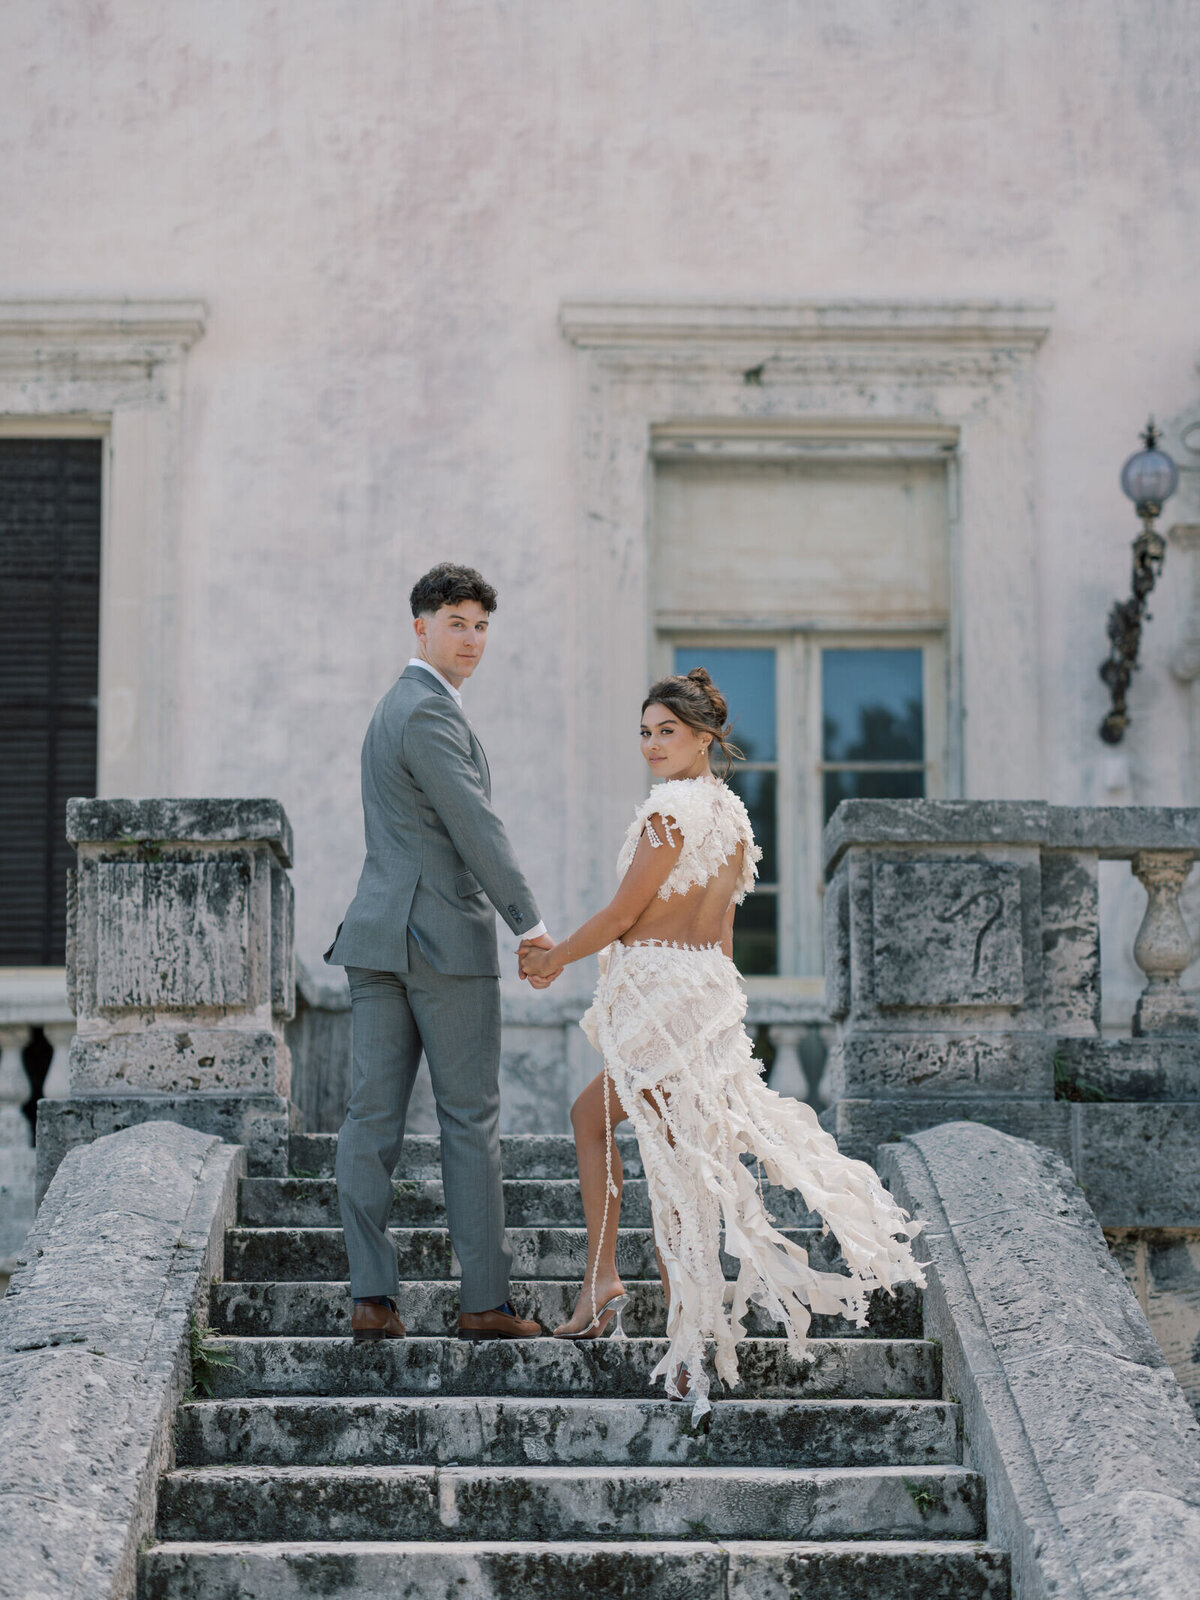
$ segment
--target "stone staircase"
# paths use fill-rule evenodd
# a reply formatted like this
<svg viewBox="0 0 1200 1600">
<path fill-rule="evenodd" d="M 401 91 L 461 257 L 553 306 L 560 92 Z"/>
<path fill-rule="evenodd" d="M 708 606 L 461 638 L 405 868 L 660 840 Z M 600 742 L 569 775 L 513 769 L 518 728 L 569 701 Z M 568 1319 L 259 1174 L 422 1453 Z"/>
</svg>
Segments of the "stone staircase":
<svg viewBox="0 0 1200 1600">
<path fill-rule="evenodd" d="M 791 1362 L 774 1326 L 757 1326 L 741 1351 L 742 1385 L 694 1429 L 689 1406 L 669 1402 L 646 1381 L 662 1350 L 663 1309 L 636 1146 L 621 1142 L 627 1177 L 618 1261 L 632 1298 L 625 1341 L 462 1343 L 452 1336 L 458 1293 L 444 1216 L 436 1139 L 410 1138 L 393 1213 L 407 1340 L 352 1346 L 330 1135 L 292 1138 L 292 1177 L 242 1181 L 239 1226 L 227 1236 L 226 1282 L 213 1284 L 210 1321 L 232 1366 L 199 1365 L 213 1396 L 183 1404 L 178 1418 L 175 1467 L 160 1483 L 158 1541 L 140 1557 L 140 1600 L 400 1600 L 583 1600 L 1008 1600 L 1008 1556 L 985 1543 L 984 1481 L 961 1464 L 959 1406 L 941 1398 L 940 1349 L 923 1339 L 919 1293 L 876 1298 L 869 1334 L 818 1317 L 805 1359 Z M 506 1195 L 514 1262 L 513 1302 L 550 1328 L 570 1313 L 586 1253 L 571 1140 L 527 1135 L 504 1139 Z M 790 1194 L 768 1196 L 777 1220 L 823 1261 L 837 1254 Z"/>
</svg>

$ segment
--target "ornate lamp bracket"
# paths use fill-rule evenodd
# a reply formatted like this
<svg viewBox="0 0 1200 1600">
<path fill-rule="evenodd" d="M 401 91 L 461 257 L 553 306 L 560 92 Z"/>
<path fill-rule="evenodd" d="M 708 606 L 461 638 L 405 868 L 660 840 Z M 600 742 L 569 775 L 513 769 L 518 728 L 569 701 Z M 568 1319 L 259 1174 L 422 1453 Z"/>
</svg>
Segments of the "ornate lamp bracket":
<svg viewBox="0 0 1200 1600">
<path fill-rule="evenodd" d="M 1100 726 L 1100 737 L 1112 746 L 1121 742 L 1129 721 L 1125 700 L 1137 665 L 1143 622 L 1151 619 L 1146 604 L 1164 564 L 1166 541 L 1154 525 L 1164 502 L 1174 491 L 1178 481 L 1178 471 L 1170 457 L 1158 448 L 1162 436 L 1151 418 L 1141 436 L 1145 449 L 1129 459 L 1122 473 L 1122 487 L 1135 503 L 1143 528 L 1133 543 L 1132 593 L 1129 600 L 1114 602 L 1108 617 L 1109 656 L 1098 669 L 1101 678 L 1111 693 L 1111 706 Z"/>
</svg>

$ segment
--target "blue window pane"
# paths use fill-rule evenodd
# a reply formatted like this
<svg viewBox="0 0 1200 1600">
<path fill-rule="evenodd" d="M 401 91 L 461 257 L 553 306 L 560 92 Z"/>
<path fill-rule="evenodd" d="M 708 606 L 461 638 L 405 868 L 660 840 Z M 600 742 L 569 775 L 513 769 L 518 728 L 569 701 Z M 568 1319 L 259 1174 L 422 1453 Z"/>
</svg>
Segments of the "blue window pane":
<svg viewBox="0 0 1200 1600">
<path fill-rule="evenodd" d="M 829 649 L 822 651 L 823 753 L 825 761 L 860 762 L 924 759 L 922 652 L 918 649 Z"/>
<path fill-rule="evenodd" d="M 769 648 L 679 647 L 675 649 L 674 671 L 682 675 L 699 665 L 706 668 L 728 702 L 733 729 L 733 739 L 749 761 L 774 762 L 776 758 L 775 650 Z"/>
<path fill-rule="evenodd" d="M 824 822 L 828 822 L 842 799 L 896 799 L 925 798 L 925 776 L 922 771 L 838 770 L 824 773 Z"/>
<path fill-rule="evenodd" d="M 777 896 L 757 890 L 736 909 L 733 933 L 733 959 L 739 971 L 745 976 L 768 976 L 778 974 Z"/>
</svg>

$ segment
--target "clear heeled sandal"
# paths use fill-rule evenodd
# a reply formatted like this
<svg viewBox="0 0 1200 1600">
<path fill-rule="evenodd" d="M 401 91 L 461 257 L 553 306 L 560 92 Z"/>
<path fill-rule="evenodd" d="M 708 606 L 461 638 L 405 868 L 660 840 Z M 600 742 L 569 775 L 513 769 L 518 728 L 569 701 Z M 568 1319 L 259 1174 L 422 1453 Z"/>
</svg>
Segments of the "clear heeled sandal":
<svg viewBox="0 0 1200 1600">
<path fill-rule="evenodd" d="M 596 1310 L 591 1320 L 582 1330 L 572 1333 L 555 1333 L 554 1337 L 575 1341 L 586 1339 L 610 1337 L 621 1339 L 627 1338 L 623 1325 L 623 1314 L 629 1300 L 628 1292 L 622 1292 L 606 1302 Z M 614 1313 L 610 1322 L 601 1326 L 602 1320 L 608 1312 Z"/>
</svg>

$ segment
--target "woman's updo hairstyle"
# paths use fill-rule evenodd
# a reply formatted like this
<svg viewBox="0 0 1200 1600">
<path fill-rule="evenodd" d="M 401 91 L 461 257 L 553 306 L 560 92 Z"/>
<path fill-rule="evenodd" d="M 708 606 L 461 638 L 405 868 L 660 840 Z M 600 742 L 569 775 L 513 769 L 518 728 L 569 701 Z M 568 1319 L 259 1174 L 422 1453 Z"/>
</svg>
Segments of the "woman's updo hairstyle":
<svg viewBox="0 0 1200 1600">
<path fill-rule="evenodd" d="M 642 713 L 650 704 L 661 704 L 693 731 L 710 733 L 726 759 L 725 771 L 720 776 L 727 777 L 734 759 L 744 759 L 743 752 L 732 743 L 727 702 L 704 667 L 695 667 L 687 675 L 672 675 L 658 681 L 651 688 L 642 706 Z"/>
</svg>

